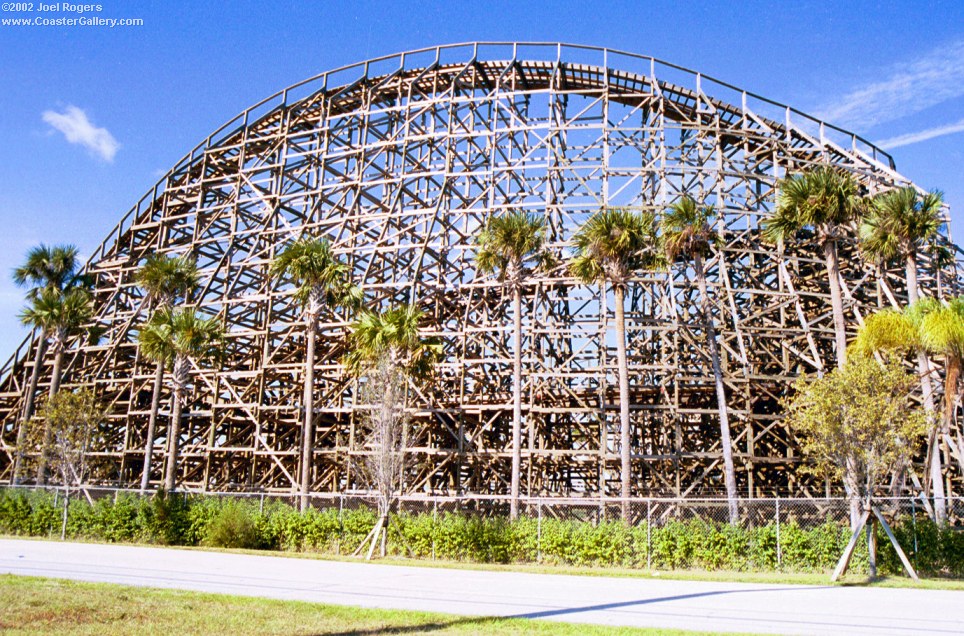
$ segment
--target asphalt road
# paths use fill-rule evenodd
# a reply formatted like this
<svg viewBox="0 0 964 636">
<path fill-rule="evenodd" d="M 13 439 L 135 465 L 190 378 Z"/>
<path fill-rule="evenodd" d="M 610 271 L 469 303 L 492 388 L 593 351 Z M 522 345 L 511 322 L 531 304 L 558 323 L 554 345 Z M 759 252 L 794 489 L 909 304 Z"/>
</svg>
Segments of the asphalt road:
<svg viewBox="0 0 964 636">
<path fill-rule="evenodd" d="M 411 567 L 144 547 L 15 540 L 0 540 L 0 573 L 40 576 L 379 608 L 422 610 L 470 616 L 507 616 L 609 625 L 790 634 L 964 634 L 964 592 L 906 589 L 751 584 L 573 576 Z"/>
</svg>

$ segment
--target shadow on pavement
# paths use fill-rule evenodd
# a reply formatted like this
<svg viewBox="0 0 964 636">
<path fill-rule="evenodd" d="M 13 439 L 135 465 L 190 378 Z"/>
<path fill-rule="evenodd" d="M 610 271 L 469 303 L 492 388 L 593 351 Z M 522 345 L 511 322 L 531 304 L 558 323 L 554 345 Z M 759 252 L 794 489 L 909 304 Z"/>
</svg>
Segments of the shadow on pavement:
<svg viewBox="0 0 964 636">
<path fill-rule="evenodd" d="M 603 611 L 704 597 L 724 595 L 767 592 L 798 591 L 797 587 L 776 587 L 748 590 L 721 590 L 690 594 L 642 599 L 638 600 L 578 607 L 563 608 L 503 616 L 475 617 L 467 617 L 448 621 L 396 627 L 354 630 L 332 633 L 327 636 L 373 636 L 381 634 L 399 634 L 429 632 L 459 626 L 481 625 L 508 619 L 543 619 L 584 612 Z M 815 589 L 828 589 L 835 586 L 821 586 Z"/>
<path fill-rule="evenodd" d="M 765 588 L 747 590 L 721 590 L 673 596 L 651 598 L 629 601 L 572 608 L 564 608 L 507 616 L 507 618 L 525 618 L 529 619 L 548 618 L 561 615 L 584 612 L 601 611 L 668 602 L 704 597 L 734 594 L 739 594 L 767 592 L 795 591 L 799 588 L 787 587 Z M 826 589 L 825 586 L 817 589 Z"/>
</svg>

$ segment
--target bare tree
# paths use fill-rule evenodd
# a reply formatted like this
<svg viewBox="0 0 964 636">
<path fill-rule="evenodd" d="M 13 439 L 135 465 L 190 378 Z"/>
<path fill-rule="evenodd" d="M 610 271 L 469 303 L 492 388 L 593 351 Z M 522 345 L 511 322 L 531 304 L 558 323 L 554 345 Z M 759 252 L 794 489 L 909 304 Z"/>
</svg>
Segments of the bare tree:
<svg viewBox="0 0 964 636">
<path fill-rule="evenodd" d="M 90 470 L 89 451 L 94 444 L 101 425 L 105 420 L 105 410 L 97 401 L 93 392 L 87 388 L 74 392 L 61 392 L 50 398 L 43 411 L 43 419 L 35 418 L 30 421 L 25 443 L 37 450 L 35 457 L 49 467 L 57 477 L 64 492 L 61 532 L 61 540 L 65 539 L 71 493 L 82 488 Z"/>
<path fill-rule="evenodd" d="M 360 389 L 363 437 L 355 465 L 356 472 L 364 486 L 376 500 L 378 512 L 378 521 L 366 539 L 359 547 L 358 552 L 371 540 L 367 559 L 370 559 L 376 546 L 380 544 L 380 553 L 383 558 L 386 554 L 387 533 L 390 513 L 402 491 L 405 470 L 404 451 L 411 419 L 406 410 L 406 397 L 407 379 L 402 369 L 392 363 L 388 356 L 383 356 L 367 372 Z"/>
<path fill-rule="evenodd" d="M 434 338 L 423 336 L 418 326 L 424 314 L 414 305 L 403 305 L 379 313 L 363 312 L 353 325 L 349 340 L 349 352 L 344 362 L 349 371 L 360 378 L 359 405 L 366 430 L 356 464 L 362 481 L 378 502 L 379 519 L 368 536 L 360 545 L 356 554 L 371 540 L 368 559 L 372 556 L 376 544 L 381 537 L 381 555 L 385 556 L 387 531 L 391 509 L 401 493 L 404 483 L 404 450 L 407 446 L 408 430 L 410 419 L 407 413 L 409 382 L 420 383 L 428 379 L 441 352 L 441 344 Z"/>
</svg>

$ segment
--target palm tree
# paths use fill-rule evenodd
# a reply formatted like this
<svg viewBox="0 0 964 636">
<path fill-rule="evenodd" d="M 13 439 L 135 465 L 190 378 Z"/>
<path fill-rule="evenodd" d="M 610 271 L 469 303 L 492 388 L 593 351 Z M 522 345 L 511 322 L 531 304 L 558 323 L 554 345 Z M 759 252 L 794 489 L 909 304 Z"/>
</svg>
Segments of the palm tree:
<svg viewBox="0 0 964 636">
<path fill-rule="evenodd" d="M 707 289 L 706 275 L 703 260 L 718 237 L 710 225 L 715 213 L 712 208 L 697 205 L 693 198 L 686 196 L 669 208 L 661 220 L 662 240 L 669 264 L 681 259 L 692 263 L 701 297 L 701 307 L 714 377 L 720 425 L 725 485 L 727 493 L 730 523 L 735 524 L 739 521 L 737 502 L 737 492 L 725 393 L 711 305 Z"/>
<path fill-rule="evenodd" d="M 14 269 L 13 280 L 19 287 L 27 287 L 27 301 L 34 301 L 43 290 L 60 290 L 73 285 L 78 281 L 78 269 L 77 248 L 73 246 L 47 246 L 42 244 L 29 251 L 24 264 Z M 18 449 L 23 445 L 25 430 L 23 424 L 33 416 L 37 388 L 41 369 L 46 349 L 46 337 L 42 335 L 38 340 L 33 364 L 17 439 Z M 21 462 L 19 452 L 15 460 L 12 480 L 14 484 L 19 483 Z"/>
<path fill-rule="evenodd" d="M 63 291 L 53 287 L 45 287 L 39 291 L 20 315 L 23 324 L 40 330 L 44 339 L 49 341 L 51 351 L 55 354 L 49 390 L 50 399 L 54 397 L 59 390 L 64 353 L 69 340 L 92 316 L 91 295 L 85 288 L 73 287 Z M 42 458 L 38 471 L 38 478 L 42 483 L 46 477 L 46 463 Z M 45 425 L 45 447 L 49 440 L 49 426 Z"/>
<path fill-rule="evenodd" d="M 939 434 L 935 433 L 934 438 L 950 439 L 950 431 L 955 419 L 964 354 L 964 297 L 957 297 L 949 301 L 946 305 L 934 299 L 924 298 L 908 308 L 908 317 L 917 328 L 918 338 L 923 349 L 929 353 L 944 358 L 945 376 L 943 414 Z M 934 457 L 940 453 L 939 444 L 935 442 L 932 446 L 931 478 L 935 501 L 943 511 L 946 504 L 943 498 L 944 492 L 940 467 L 940 460 Z M 946 522 L 946 512 L 939 513 L 935 512 L 940 523 Z"/>
<path fill-rule="evenodd" d="M 187 399 L 191 364 L 202 364 L 219 356 L 224 334 L 217 317 L 203 318 L 193 308 L 173 309 L 165 308 L 154 313 L 139 334 L 140 349 L 147 358 L 171 367 L 173 400 L 168 443 L 168 455 L 165 476 L 165 488 L 168 492 L 174 489 L 179 448 L 180 422 L 183 405 Z"/>
<path fill-rule="evenodd" d="M 13 278 L 17 285 L 23 287 L 29 287 L 27 294 L 28 301 L 34 299 L 42 290 L 47 289 L 63 290 L 69 287 L 76 286 L 85 277 L 79 272 L 78 249 L 73 245 L 49 246 L 42 244 L 29 251 L 24 264 L 14 269 Z"/>
<path fill-rule="evenodd" d="M 909 312 L 902 312 L 892 309 L 885 309 L 868 316 L 859 330 L 856 337 L 850 347 L 850 351 L 859 355 L 868 356 L 881 352 L 908 353 L 920 347 L 920 340 L 917 327 L 909 316 Z"/>
<path fill-rule="evenodd" d="M 510 515 L 512 519 L 518 518 L 521 460 L 522 400 L 521 382 L 522 370 L 522 321 L 521 298 L 523 281 L 534 267 L 551 263 L 551 254 L 544 249 L 545 239 L 545 224 L 543 219 L 521 211 L 512 211 L 500 217 L 492 217 L 477 240 L 479 248 L 475 258 L 480 274 L 497 274 L 499 280 L 512 291 L 512 299 L 514 347 L 513 354 L 513 410 L 511 490 Z"/>
<path fill-rule="evenodd" d="M 904 260 L 907 285 L 908 305 L 914 305 L 919 299 L 917 257 L 920 249 L 937 235 L 943 223 L 941 211 L 942 197 L 941 192 L 932 192 L 920 197 L 914 187 L 905 187 L 880 194 L 873 199 L 868 213 L 860 224 L 860 238 L 863 251 L 871 258 L 879 262 L 900 258 Z M 942 471 L 938 435 L 931 435 L 930 470 L 938 519 L 944 518 Z M 916 354 L 925 407 L 928 413 L 933 413 L 935 408 L 929 362 L 923 348 L 917 347 Z"/>
<path fill-rule="evenodd" d="M 881 194 L 872 199 L 868 214 L 863 219 L 860 226 L 860 238 L 863 249 L 870 255 L 879 260 L 904 259 L 909 304 L 915 303 L 919 298 L 917 256 L 921 248 L 936 237 L 943 223 L 941 211 L 943 195 L 939 192 L 926 193 L 922 198 L 913 187 L 905 187 Z"/>
<path fill-rule="evenodd" d="M 570 271 L 578 279 L 587 284 L 598 283 L 603 286 L 607 283 L 611 286 L 615 299 L 615 312 L 617 339 L 617 358 L 619 382 L 620 420 L 622 517 L 628 520 L 631 491 L 631 477 L 629 389 L 625 316 L 625 291 L 630 278 L 636 270 L 654 266 L 658 261 L 655 249 L 657 242 L 654 215 L 621 208 L 606 208 L 592 216 L 573 236 L 576 252 L 570 264 Z"/>
<path fill-rule="evenodd" d="M 307 346 L 304 377 L 303 398 L 304 415 L 300 483 L 301 495 L 300 508 L 303 512 L 307 508 L 310 486 L 313 451 L 313 426 L 314 404 L 313 399 L 315 346 L 319 319 L 325 309 L 341 305 L 357 305 L 361 300 L 361 291 L 351 284 L 350 268 L 333 254 L 330 243 L 325 239 L 303 238 L 292 243 L 276 256 L 271 266 L 270 273 L 273 278 L 289 277 L 297 287 L 295 297 L 302 306 L 306 324 Z"/>
<path fill-rule="evenodd" d="M 837 243 L 842 237 L 848 225 L 859 217 L 862 207 L 857 183 L 849 173 L 824 165 L 798 174 L 787 176 L 778 183 L 779 194 L 776 209 L 772 216 L 763 222 L 763 237 L 773 242 L 781 243 L 808 228 L 812 228 L 821 244 L 824 254 L 832 305 L 838 368 L 844 368 L 846 361 L 846 327 L 843 310 Z"/>
<path fill-rule="evenodd" d="M 195 260 L 187 256 L 173 257 L 157 254 L 153 254 L 147 258 L 135 276 L 136 283 L 145 291 L 147 301 L 151 303 L 154 312 L 173 307 L 180 298 L 187 298 L 200 282 Z M 152 400 L 148 426 L 140 488 L 142 493 L 146 491 L 150 477 L 157 418 L 159 410 L 165 364 L 162 360 L 157 362 L 152 391 Z"/>
<path fill-rule="evenodd" d="M 409 377 L 420 378 L 431 372 L 442 346 L 435 339 L 423 337 L 418 327 L 425 314 L 413 303 L 379 312 L 363 311 L 353 324 L 349 337 L 349 352 L 344 361 L 346 367 L 353 375 L 358 375 L 378 364 L 382 358 L 386 358 L 392 367 L 402 369 Z"/>
</svg>

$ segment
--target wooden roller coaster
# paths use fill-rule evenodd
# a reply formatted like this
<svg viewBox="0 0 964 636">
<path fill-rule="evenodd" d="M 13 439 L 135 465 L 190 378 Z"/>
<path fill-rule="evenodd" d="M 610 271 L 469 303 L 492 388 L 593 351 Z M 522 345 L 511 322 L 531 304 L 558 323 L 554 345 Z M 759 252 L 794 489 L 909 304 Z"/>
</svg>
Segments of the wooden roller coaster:
<svg viewBox="0 0 964 636">
<path fill-rule="evenodd" d="M 417 433 L 408 447 L 409 493 L 503 494 L 508 491 L 512 411 L 512 313 L 506 290 L 494 279 L 475 274 L 475 237 L 488 218 L 513 208 L 545 216 L 549 247 L 561 265 L 527 279 L 523 291 L 523 494 L 604 497 L 619 494 L 618 404 L 611 293 L 578 283 L 565 270 L 573 231 L 601 207 L 624 206 L 660 213 L 685 194 L 717 209 L 720 241 L 706 265 L 716 315 L 740 496 L 823 495 L 829 486 L 797 471 L 797 447 L 780 419 L 780 401 L 796 377 L 833 367 L 834 332 L 823 259 L 816 242 L 804 240 L 780 249 L 760 240 L 759 225 L 775 206 L 775 183 L 788 172 L 828 163 L 851 172 L 869 194 L 909 184 L 886 154 L 857 137 L 784 106 L 659 60 L 603 49 L 553 44 L 493 43 L 438 47 L 380 58 L 329 72 L 284 90 L 226 123 L 171 169 L 110 233 L 85 266 L 95 281 L 95 322 L 105 333 L 99 344 L 73 341 L 64 364 L 64 388 L 92 385 L 110 408 L 107 443 L 96 450 L 98 483 L 131 486 L 140 481 L 155 365 L 140 354 L 136 336 L 148 309 L 133 274 L 149 253 L 193 254 L 203 281 L 191 303 L 222 320 L 227 336 L 224 359 L 217 367 L 195 367 L 182 429 L 179 484 L 195 490 L 251 490 L 286 493 L 298 490 L 306 328 L 289 286 L 268 276 L 272 259 L 285 244 L 301 236 L 328 237 L 373 307 L 411 301 L 423 307 L 445 351 L 434 382 L 416 394 Z M 634 493 L 643 496 L 708 496 L 724 492 L 713 376 L 700 323 L 698 290 L 681 263 L 666 271 L 638 271 L 627 292 Z M 313 491 L 338 493 L 357 487 L 348 458 L 356 436 L 355 383 L 340 365 L 350 315 L 341 310 L 322 317 L 315 369 Z M 875 309 L 907 302 L 902 264 L 878 268 L 861 260 L 852 239 L 840 243 L 846 318 L 852 331 Z M 9 480 L 39 335 L 34 334 L 0 370 L 0 481 Z M 958 270 L 922 253 L 919 285 L 929 296 L 961 293 Z M 162 459 L 169 395 L 164 394 L 155 457 Z M 947 462 L 947 486 L 961 492 L 953 462 Z M 52 358 L 47 354 L 38 394 L 49 384 Z M 150 483 L 160 484 L 162 463 L 157 461 Z"/>
</svg>

